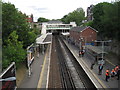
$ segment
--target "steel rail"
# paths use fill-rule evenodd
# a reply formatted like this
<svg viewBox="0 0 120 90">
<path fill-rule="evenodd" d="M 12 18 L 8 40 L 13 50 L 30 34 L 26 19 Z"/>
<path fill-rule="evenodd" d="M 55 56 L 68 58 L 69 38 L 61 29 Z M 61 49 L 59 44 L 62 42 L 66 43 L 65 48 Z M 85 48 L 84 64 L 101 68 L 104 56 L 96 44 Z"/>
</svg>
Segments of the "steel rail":
<svg viewBox="0 0 120 90">
<path fill-rule="evenodd" d="M 56 36 L 56 41 L 57 47 L 56 47 L 58 55 L 58 59 L 60 64 L 59 63 L 61 75 L 62 77 L 61 76 L 63 84 L 63 88 L 66 89 L 71 88 L 75 90 L 76 89 L 75 86 L 74 82 L 68 67 L 64 56 L 62 52 L 62 48 L 61 48 L 58 36 Z"/>
</svg>

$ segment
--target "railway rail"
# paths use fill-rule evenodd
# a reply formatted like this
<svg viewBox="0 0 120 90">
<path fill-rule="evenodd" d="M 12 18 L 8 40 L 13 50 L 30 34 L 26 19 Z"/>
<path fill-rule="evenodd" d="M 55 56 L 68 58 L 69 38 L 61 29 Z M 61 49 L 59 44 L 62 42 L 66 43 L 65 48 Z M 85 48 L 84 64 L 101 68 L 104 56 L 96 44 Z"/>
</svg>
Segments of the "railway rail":
<svg viewBox="0 0 120 90">
<path fill-rule="evenodd" d="M 62 39 L 59 35 L 53 35 L 52 46 L 51 60 L 50 67 L 49 85 L 48 89 L 49 88 L 62 88 L 67 89 L 69 88 L 75 90 L 78 88 L 81 88 L 86 90 L 90 88 L 97 90 L 96 89 L 95 87 L 84 71 L 77 61 L 76 61 L 74 57 L 65 44 Z M 57 83 L 58 83 L 58 87 L 54 84 Z"/>
<path fill-rule="evenodd" d="M 70 72 L 68 67 L 64 56 L 61 48 L 60 43 L 58 40 L 58 38 L 56 35 L 55 40 L 56 38 L 57 49 L 57 53 L 60 53 L 58 54 L 58 58 L 59 62 L 58 60 L 60 69 L 61 74 L 60 72 L 61 76 L 62 84 L 63 88 L 70 88 L 75 89 L 75 85 L 74 84 L 73 79 Z"/>
</svg>

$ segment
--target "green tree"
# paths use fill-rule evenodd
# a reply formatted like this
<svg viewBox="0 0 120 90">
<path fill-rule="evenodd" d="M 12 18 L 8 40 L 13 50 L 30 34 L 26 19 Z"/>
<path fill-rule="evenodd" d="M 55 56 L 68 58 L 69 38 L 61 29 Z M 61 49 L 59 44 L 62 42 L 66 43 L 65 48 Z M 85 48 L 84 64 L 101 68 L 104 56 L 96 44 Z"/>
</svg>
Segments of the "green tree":
<svg viewBox="0 0 120 90">
<path fill-rule="evenodd" d="M 26 39 L 30 37 L 28 32 L 31 32 L 31 30 L 29 26 L 29 24 L 26 19 L 27 17 L 26 15 L 21 13 L 21 12 L 17 10 L 13 4 L 9 3 L 3 3 L 2 6 L 2 17 L 3 15 L 2 19 L 3 23 L 2 24 L 3 29 L 2 32 L 3 45 L 7 45 L 7 43 L 5 43 L 5 40 L 7 40 L 9 35 L 13 30 L 17 31 L 17 35 L 19 36 L 18 41 L 22 41 L 23 43 L 23 47 L 25 48 L 32 43 L 28 43 L 29 41 L 29 39 Z M 32 37 L 34 35 L 34 31 L 32 36 L 32 34 L 31 33 Z M 33 42 L 36 40 L 31 41 Z"/>
<path fill-rule="evenodd" d="M 22 42 L 18 41 L 18 34 L 17 36 L 16 31 L 13 31 L 9 36 L 7 41 L 6 39 L 7 46 L 3 46 L 3 50 L 2 48 L 3 52 L 3 56 L 2 61 L 3 66 L 2 64 L 3 68 L 6 68 L 9 64 L 10 66 L 11 62 L 14 62 L 12 61 L 16 62 L 16 63 L 18 67 L 19 63 L 25 60 L 26 52 L 23 48 Z"/>
<path fill-rule="evenodd" d="M 92 27 L 96 28 L 99 32 L 100 33 L 98 33 L 101 38 L 103 39 L 107 38 L 111 39 L 115 39 L 119 40 L 119 36 L 118 33 L 120 33 L 119 29 L 120 23 L 119 24 L 120 20 L 118 14 L 119 16 L 119 12 L 118 12 L 120 8 L 120 0 L 119 2 L 109 3 L 106 2 L 100 3 L 96 5 L 95 6 L 93 9 L 93 15 L 94 19 L 92 25 Z"/>
<path fill-rule="evenodd" d="M 93 21 L 90 21 L 83 24 L 85 26 L 92 26 L 93 25 Z"/>
<path fill-rule="evenodd" d="M 28 37 L 26 38 L 30 40 L 26 40 L 26 44 L 27 42 L 30 46 L 33 42 L 34 40 L 35 42 L 36 37 L 36 33 L 35 35 L 34 31 L 30 31 L 32 32 L 28 32 Z"/>
<path fill-rule="evenodd" d="M 109 3 L 105 2 L 101 3 L 100 3 L 94 6 L 93 11 L 93 16 L 94 18 L 93 23 L 93 27 L 97 29 L 98 30 L 100 35 L 103 37 L 103 33 L 104 31 L 103 26 L 104 28 L 104 23 L 102 23 L 102 16 L 103 18 L 105 11 L 104 13 L 105 9 L 104 11 L 105 8 L 103 7 L 108 6 Z"/>
<path fill-rule="evenodd" d="M 74 23 L 75 21 L 78 26 L 82 24 L 82 20 L 86 19 L 85 18 L 85 13 L 83 9 L 81 8 L 77 8 L 77 9 L 67 15 L 66 15 L 60 20 L 63 21 L 65 23 L 69 23 L 74 21 Z"/>
<path fill-rule="evenodd" d="M 38 17 L 38 22 L 48 22 L 50 20 L 42 17 L 40 17 L 39 19 Z"/>
<path fill-rule="evenodd" d="M 26 48 L 35 41 L 37 35 L 35 34 L 34 30 L 30 29 L 29 24 L 26 19 L 27 17 L 26 15 L 21 13 L 21 12 L 17 10 L 13 4 L 9 3 L 2 3 L 2 22 L 3 20 L 2 25 L 3 28 L 2 33 L 3 47 L 2 51 L 3 51 L 2 55 L 3 59 L 3 68 L 5 68 L 13 61 L 17 63 L 17 67 L 18 66 L 20 62 L 24 61 L 26 57 Z"/>
</svg>

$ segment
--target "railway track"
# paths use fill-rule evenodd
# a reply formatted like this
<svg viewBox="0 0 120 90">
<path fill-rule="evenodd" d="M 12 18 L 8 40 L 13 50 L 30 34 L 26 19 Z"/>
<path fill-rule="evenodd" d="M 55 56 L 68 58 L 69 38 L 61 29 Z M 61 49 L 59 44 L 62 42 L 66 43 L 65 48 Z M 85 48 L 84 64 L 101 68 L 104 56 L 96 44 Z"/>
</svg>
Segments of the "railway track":
<svg viewBox="0 0 120 90">
<path fill-rule="evenodd" d="M 62 88 L 68 88 L 66 89 L 71 88 L 74 90 L 75 90 L 75 85 L 73 81 L 73 79 L 69 70 L 68 66 L 66 62 L 66 60 L 63 53 L 61 48 L 60 43 L 58 40 L 58 38 L 56 35 L 55 39 L 57 40 L 55 40 L 57 45 L 56 49 L 57 49 L 58 56 L 58 60 L 60 69 L 60 73 L 62 82 Z"/>
<path fill-rule="evenodd" d="M 60 75 L 58 63 L 57 60 L 58 62 L 57 58 L 56 47 L 55 49 L 56 45 L 54 37 L 52 37 L 52 46 L 51 53 L 52 51 L 51 56 L 50 67 L 49 78 L 48 89 L 55 88 L 62 88 L 62 85 Z"/>
<path fill-rule="evenodd" d="M 74 57 L 70 52 L 68 48 L 67 48 L 65 44 L 62 40 L 60 36 L 56 35 L 53 36 L 52 49 L 51 59 L 50 68 L 50 72 L 49 83 L 49 87 L 47 88 L 55 88 L 57 87 L 55 83 L 58 83 L 59 88 L 69 89 L 67 88 L 75 90 L 78 88 L 81 88 L 86 90 L 90 88 L 95 89 L 96 89 L 94 85 L 93 85 L 91 81 L 85 73 L 84 71 L 77 62 Z"/>
</svg>

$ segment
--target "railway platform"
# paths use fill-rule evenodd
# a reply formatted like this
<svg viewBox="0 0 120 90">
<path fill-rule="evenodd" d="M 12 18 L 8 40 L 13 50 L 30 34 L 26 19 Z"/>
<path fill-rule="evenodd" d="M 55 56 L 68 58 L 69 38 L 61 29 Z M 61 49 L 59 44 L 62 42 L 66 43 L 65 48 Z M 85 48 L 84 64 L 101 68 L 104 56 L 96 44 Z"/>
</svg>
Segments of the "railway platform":
<svg viewBox="0 0 120 90">
<path fill-rule="evenodd" d="M 31 89 L 29 88 L 33 89 L 48 88 L 45 86 L 49 86 L 47 85 L 48 83 L 48 76 L 50 57 L 50 50 L 51 52 L 50 48 L 51 44 L 50 46 L 51 40 L 51 34 L 44 34 L 46 35 L 42 35 L 38 38 L 37 39 L 36 41 L 39 46 L 39 49 L 40 47 L 41 49 L 42 50 L 38 50 L 36 54 L 33 56 L 35 57 L 33 63 L 31 65 L 31 70 L 32 72 L 30 78 L 28 75 L 28 70 L 27 70 L 24 78 L 20 84 L 17 89 Z M 43 45 L 44 45 L 44 54 L 43 52 L 43 48 L 41 47 L 40 46 Z"/>
<path fill-rule="evenodd" d="M 92 70 L 91 69 L 90 67 L 94 60 L 93 59 L 90 55 L 90 53 L 89 55 L 86 51 L 84 57 L 79 57 L 79 53 L 78 55 L 79 50 L 76 46 L 70 43 L 68 43 L 65 39 L 64 41 L 65 43 L 69 49 L 75 57 L 76 59 L 82 67 L 89 77 L 94 84 L 97 88 L 115 89 L 120 90 L 120 80 L 116 80 L 118 79 L 116 77 L 112 78 L 109 79 L 107 83 L 105 80 L 105 73 L 106 69 L 110 68 L 109 69 L 110 71 L 114 68 L 116 67 L 114 66 L 118 64 L 118 61 L 111 62 L 114 60 L 109 59 L 107 59 L 105 64 L 103 68 L 102 75 L 98 75 L 98 63 L 95 64 Z"/>
</svg>

